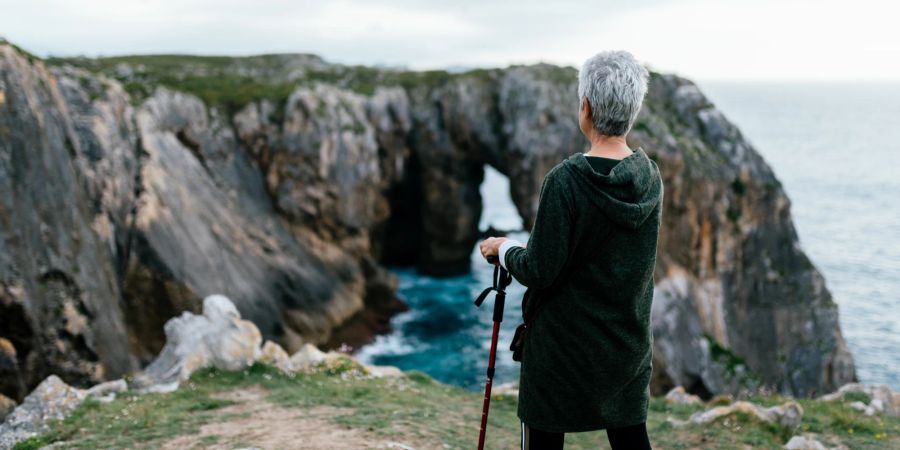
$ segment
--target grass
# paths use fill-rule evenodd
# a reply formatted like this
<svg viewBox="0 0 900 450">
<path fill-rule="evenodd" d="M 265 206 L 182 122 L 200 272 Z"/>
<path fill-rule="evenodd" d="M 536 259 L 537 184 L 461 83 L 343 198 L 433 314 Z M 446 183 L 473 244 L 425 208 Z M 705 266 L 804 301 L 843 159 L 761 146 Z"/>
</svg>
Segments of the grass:
<svg viewBox="0 0 900 450">
<path fill-rule="evenodd" d="M 314 62 L 317 58 L 311 55 L 294 55 L 293 58 L 305 58 L 310 62 L 299 77 L 295 73 L 296 67 L 287 62 L 293 57 L 289 55 L 265 55 L 241 57 L 182 55 L 135 55 L 101 58 L 49 58 L 45 61 L 51 65 L 69 64 L 119 80 L 136 104 L 150 96 L 157 87 L 162 86 L 197 96 L 208 105 L 221 108 L 231 115 L 253 101 L 270 100 L 279 108 L 275 116 L 282 116 L 285 102 L 293 91 L 299 87 L 320 83 L 330 84 L 368 96 L 373 94 L 378 86 L 395 86 L 407 89 L 419 88 L 432 89 L 459 77 L 468 77 L 480 79 L 492 79 L 497 71 L 492 69 L 476 69 L 460 73 L 452 73 L 442 70 L 412 71 L 362 66 L 322 65 Z"/>
<path fill-rule="evenodd" d="M 751 372 L 746 364 L 745 360 L 721 344 L 710 334 L 704 332 L 704 338 L 708 341 L 711 355 L 714 360 L 723 365 L 728 376 L 736 376 L 740 367 L 742 370 L 742 378 L 741 383 L 747 384 L 755 386 L 759 381 L 757 375 Z M 735 204 L 726 210 L 726 214 L 731 222 L 737 222 L 740 217 L 740 210 Z"/>
<path fill-rule="evenodd" d="M 481 409 L 481 394 L 438 383 L 423 373 L 411 372 L 403 379 L 361 379 L 356 376 L 361 369 L 352 362 L 331 365 L 319 373 L 287 376 L 268 366 L 258 364 L 242 372 L 198 371 L 185 386 L 173 393 L 136 395 L 126 393 L 110 403 L 87 401 L 68 418 L 52 424 L 48 433 L 17 445 L 16 450 L 36 448 L 56 442 L 63 448 L 155 448 L 174 437 L 197 433 L 203 424 L 223 418 L 219 410 L 233 402 L 212 397 L 215 393 L 258 385 L 265 390 L 269 402 L 289 408 L 336 407 L 337 412 L 330 419 L 334 424 L 365 430 L 387 440 L 401 441 L 405 438 L 442 443 L 445 448 L 469 449 L 475 446 Z M 703 426 L 671 427 L 667 418 L 686 419 L 693 413 L 705 409 L 704 405 L 670 406 L 661 398 L 654 398 L 649 407 L 648 427 L 655 449 L 685 449 L 780 448 L 793 432 L 743 416 L 731 416 Z M 800 402 L 806 412 L 801 431 L 831 436 L 853 449 L 886 448 L 900 444 L 900 418 L 867 417 L 848 407 L 846 401 L 828 403 L 801 398 Z M 497 397 L 492 401 L 487 447 L 492 449 L 511 448 L 517 445 L 519 430 L 515 398 Z M 608 448 L 604 432 L 567 434 L 566 449 Z M 203 436 L 198 442 L 200 446 L 224 444 L 219 436 Z M 786 398 L 771 396 L 751 400 L 766 405 L 782 403 Z"/>
<path fill-rule="evenodd" d="M 40 60 L 40 58 L 33 54 L 25 50 L 19 46 L 9 41 L 3 37 L 0 37 L 0 45 L 8 45 L 12 47 L 16 51 L 26 58 L 30 62 L 28 63 L 33 63 Z"/>
</svg>

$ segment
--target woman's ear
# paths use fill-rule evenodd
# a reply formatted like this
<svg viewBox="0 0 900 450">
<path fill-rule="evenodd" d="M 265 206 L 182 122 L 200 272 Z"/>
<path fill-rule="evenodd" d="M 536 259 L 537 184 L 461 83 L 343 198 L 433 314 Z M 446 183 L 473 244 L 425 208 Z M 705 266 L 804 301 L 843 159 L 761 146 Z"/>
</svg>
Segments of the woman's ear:
<svg viewBox="0 0 900 450">
<path fill-rule="evenodd" d="M 589 102 L 586 96 L 584 96 L 581 101 L 579 115 L 579 124 L 582 131 L 586 136 L 589 133 L 590 125 L 592 121 L 591 112 L 591 107 Z"/>
</svg>

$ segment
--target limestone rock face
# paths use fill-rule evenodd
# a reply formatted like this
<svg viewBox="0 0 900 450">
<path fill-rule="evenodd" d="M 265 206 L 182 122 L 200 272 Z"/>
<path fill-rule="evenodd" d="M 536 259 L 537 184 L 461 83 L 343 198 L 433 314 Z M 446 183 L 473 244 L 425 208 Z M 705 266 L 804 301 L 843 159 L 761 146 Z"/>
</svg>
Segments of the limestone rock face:
<svg viewBox="0 0 900 450">
<path fill-rule="evenodd" d="M 713 393 L 745 374 L 704 374 L 705 363 L 691 368 L 678 360 L 705 354 L 695 351 L 701 338 L 728 354 L 711 355 L 713 360 L 725 358 L 726 367 L 746 366 L 763 384 L 776 386 L 780 391 L 802 396 L 829 391 L 856 378 L 852 359 L 840 332 L 837 309 L 821 275 L 800 248 L 790 214 L 790 202 L 768 165 L 741 135 L 692 83 L 674 76 L 654 75 L 649 95 L 630 139 L 658 160 L 665 183 L 664 212 L 656 274 L 659 295 L 669 300 L 654 303 L 654 331 L 668 328 L 683 342 L 674 353 L 662 351 L 668 355 L 661 369 L 687 387 L 701 379 L 707 389 Z M 672 302 L 685 305 L 677 319 L 656 309 L 672 307 Z M 698 321 L 703 335 L 676 330 L 683 325 L 695 330 Z M 675 320 L 666 324 L 659 319 Z M 660 339 L 657 348 L 666 344 Z"/>
<path fill-rule="evenodd" d="M 0 364 L 3 394 L 19 399 L 28 390 L 52 373 L 74 382 L 87 383 L 121 375 L 135 367 L 128 348 L 128 340 L 119 300 L 120 290 L 109 246 L 97 232 L 105 227 L 93 214 L 93 200 L 84 182 L 85 175 L 74 170 L 82 153 L 89 150 L 79 137 L 79 126 L 68 112 L 68 106 L 57 81 L 40 62 L 26 57 L 9 45 L 0 43 L 0 204 L 0 332 L 5 339 Z"/>
<path fill-rule="evenodd" d="M 8 219 L 0 232 L 0 334 L 9 344 L 0 358 L 1 392 L 18 400 L 50 372 L 81 386 L 122 375 L 151 360 L 165 344 L 163 323 L 184 311 L 199 311 L 202 297 L 226 291 L 245 317 L 255 322 L 265 336 L 293 351 L 305 342 L 327 343 L 336 329 L 372 306 L 383 310 L 369 326 L 383 329 L 391 312 L 402 308 L 394 293 L 395 279 L 369 256 L 368 227 L 385 214 L 383 202 L 374 202 L 379 163 L 371 127 L 363 149 L 369 165 L 365 176 L 331 177 L 336 173 L 353 175 L 359 159 L 338 159 L 325 177 L 331 205 L 316 216 L 321 223 L 285 220 L 268 184 L 268 150 L 257 145 L 271 128 L 281 130 L 283 123 L 269 123 L 270 103 L 256 104 L 258 127 L 240 125 L 246 116 L 230 117 L 190 95 L 159 88 L 136 106 L 119 82 L 70 66 L 48 68 L 2 43 L 0 57 L 3 101 L 0 105 L 0 212 Z M 366 201 L 363 217 L 351 217 L 357 206 L 336 201 L 335 192 L 342 196 L 354 193 Z M 345 239 L 316 233 L 330 223 L 341 225 Z M 294 186 L 312 198 L 315 188 L 296 178 Z M 357 95 L 356 119 L 366 120 L 366 105 Z M 331 136 L 340 137 L 342 123 L 325 121 L 322 127 L 337 126 Z M 290 150 L 302 153 L 310 149 L 297 147 L 298 136 Z M 298 198 L 282 185 L 283 197 Z M 365 327 L 356 334 L 371 335 L 373 331 Z M 306 163 L 298 161 L 294 169 L 302 170 Z M 340 91 L 341 102 L 352 93 Z M 289 162 L 278 170 L 291 171 Z M 286 141 L 275 131 L 277 143 Z"/>
<path fill-rule="evenodd" d="M 502 119 L 500 140 L 507 143 L 505 151 L 496 156 L 498 169 L 510 178 L 511 197 L 522 217 L 525 229 L 530 230 L 537 212 L 538 196 L 543 177 L 551 168 L 573 153 L 588 150 L 587 143 L 578 126 L 579 100 L 577 96 L 577 79 L 575 70 L 543 64 L 533 66 L 512 68 L 506 71 L 500 80 L 498 106 Z"/>
<path fill-rule="evenodd" d="M 366 232 L 375 222 L 385 219 L 388 212 L 380 195 L 381 177 L 374 131 L 366 116 L 366 99 L 361 95 L 324 85 L 317 85 L 312 89 L 299 89 L 288 98 L 283 126 L 282 145 L 271 149 L 271 159 L 266 175 L 269 189 L 275 200 L 276 207 L 293 223 L 305 224 L 328 241 L 351 240 Z M 368 240 L 360 239 L 353 250 L 359 255 L 368 252 Z M 346 249 L 354 246 L 345 244 Z"/>
<path fill-rule="evenodd" d="M 227 123 L 205 107 L 197 98 L 161 89 L 146 101 L 136 115 L 144 157 L 140 176 L 141 192 L 133 228 L 133 251 L 125 284 L 128 292 L 134 292 L 133 307 L 166 303 L 171 311 L 196 310 L 196 297 L 225 291 L 246 318 L 255 322 L 265 336 L 277 339 L 290 348 L 308 340 L 318 341 L 337 325 L 363 307 L 363 277 L 354 260 L 336 249 L 328 255 L 298 241 L 284 225 L 269 201 L 263 178 L 238 143 Z M 163 298 L 149 299 L 161 285 L 168 287 Z"/>
<path fill-rule="evenodd" d="M 485 149 L 474 133 L 458 136 L 453 131 L 466 133 L 479 113 L 484 113 L 489 105 L 480 100 L 490 87 L 473 80 L 458 80 L 444 85 L 412 89 L 410 93 L 412 127 L 409 138 L 413 153 L 406 172 L 409 179 L 405 188 L 410 191 L 403 197 L 397 196 L 392 199 L 400 208 L 400 217 L 408 224 L 401 224 L 395 220 L 390 225 L 398 224 L 407 247 L 388 240 L 392 252 L 400 251 L 400 263 L 412 263 L 423 273 L 440 276 L 458 274 L 468 270 L 471 250 L 478 237 L 478 223 L 482 206 L 479 187 L 483 179 L 483 161 L 476 155 Z M 412 233 L 405 231 L 410 223 L 416 228 Z M 414 201 L 413 207 L 402 204 Z M 489 124 L 490 118 L 482 117 Z"/>
<path fill-rule="evenodd" d="M 790 214 L 790 203 L 772 170 L 735 127 L 713 106 L 693 83 L 675 76 L 653 74 L 648 97 L 629 139 L 632 146 L 642 146 L 659 165 L 666 186 L 656 279 L 658 290 L 653 313 L 657 352 L 655 386 L 658 394 L 678 384 L 702 395 L 750 390 L 763 384 L 800 396 L 830 391 L 855 378 L 854 363 L 840 332 L 837 309 L 821 275 L 799 247 Z M 415 263 L 421 271 L 439 275 L 467 270 L 470 249 L 476 238 L 481 199 L 477 189 L 486 163 L 510 177 L 511 196 L 527 229 L 533 221 L 543 174 L 570 154 L 587 149 L 577 125 L 576 71 L 541 65 L 465 74 L 438 85 L 409 88 L 413 126 L 410 132 L 411 157 L 406 184 L 421 196 L 389 197 L 392 210 L 409 211 L 403 202 L 415 202 L 421 223 L 415 233 L 398 226 L 418 253 L 386 241 L 386 257 Z M 388 236 L 396 222 L 388 220 Z"/>
<path fill-rule="evenodd" d="M 314 308 L 293 312 L 287 316 L 293 328 L 313 330 L 302 334 L 301 339 L 277 339 L 290 351 L 295 351 L 305 340 L 336 346 L 345 343 L 355 347 L 369 340 L 374 332 L 386 332 L 389 316 L 406 308 L 395 296 L 396 278 L 374 260 L 381 252 L 375 236 L 383 232 L 389 209 L 384 192 L 402 173 L 402 163 L 408 154 L 401 138 L 409 127 L 405 92 L 398 89 L 381 89 L 370 98 L 332 86 L 319 84 L 313 87 L 297 89 L 287 100 L 283 119 L 276 119 L 271 103 L 264 101 L 246 106 L 234 116 L 235 129 L 241 144 L 256 160 L 263 177 L 266 195 L 290 235 L 302 246 L 308 248 L 339 275 L 346 289 L 333 295 L 328 302 L 328 315 L 313 316 Z"/>
<path fill-rule="evenodd" d="M 168 321 L 165 326 L 167 343 L 160 354 L 133 383 L 139 389 L 152 389 L 156 386 L 167 385 L 176 385 L 187 380 L 194 371 L 202 368 L 213 367 L 225 370 L 238 370 L 251 366 L 259 356 L 262 339 L 259 331 L 253 323 L 242 319 L 235 305 L 226 297 L 219 295 L 212 295 L 203 300 L 203 315 L 197 315 L 187 312 Z"/>
<path fill-rule="evenodd" d="M 674 390 L 684 385 L 691 391 L 708 397 L 715 393 L 727 392 L 736 393 L 744 389 L 751 389 L 757 386 L 756 380 L 749 378 L 746 365 L 732 360 L 718 361 L 713 354 L 712 343 L 704 329 L 697 312 L 687 295 L 690 288 L 690 280 L 687 274 L 665 278 L 655 286 L 651 317 L 654 339 L 654 370 L 652 386 L 657 395 L 674 384 Z"/>
</svg>

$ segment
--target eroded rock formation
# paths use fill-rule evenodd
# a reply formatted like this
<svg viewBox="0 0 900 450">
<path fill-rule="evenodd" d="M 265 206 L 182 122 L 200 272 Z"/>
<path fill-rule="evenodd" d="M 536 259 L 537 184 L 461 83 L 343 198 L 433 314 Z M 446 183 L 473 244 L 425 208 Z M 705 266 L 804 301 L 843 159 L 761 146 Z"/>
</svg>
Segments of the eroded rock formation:
<svg viewBox="0 0 900 450">
<path fill-rule="evenodd" d="M 78 137 L 78 130 L 55 78 L 38 62 L 30 60 L 8 45 L 0 44 L 0 198 L 0 332 L 12 346 L 19 373 L 10 375 L 31 389 L 52 372 L 68 379 L 98 381 L 106 377 L 116 377 L 133 367 L 120 301 L 121 293 L 110 251 L 100 235 L 93 211 L 94 201 L 84 187 L 85 174 L 75 169 L 75 160 L 84 149 Z M 25 391 L 2 392 L 21 401 Z"/>
<path fill-rule="evenodd" d="M 575 70 L 544 65 L 454 73 L 418 73 L 329 65 L 309 55 L 241 58 L 213 67 L 187 57 L 162 79 L 151 59 L 103 65 L 101 60 L 61 60 L 49 65 L 0 43 L 0 335 L 11 343 L 13 359 L 0 367 L 18 377 L 1 392 L 17 399 L 49 373 L 59 373 L 69 382 L 86 383 L 132 371 L 163 348 L 165 321 L 185 311 L 199 312 L 201 298 L 221 291 L 269 338 L 292 352 L 306 344 L 362 343 L 374 331 L 385 331 L 390 313 L 403 308 L 394 295 L 396 281 L 383 264 L 413 265 L 428 275 L 465 273 L 478 234 L 484 165 L 491 165 L 510 178 L 511 195 L 527 230 L 534 218 L 543 174 L 569 154 L 586 149 L 576 123 Z M 788 200 L 769 166 L 691 82 L 674 76 L 653 74 L 649 96 L 629 140 L 657 160 L 666 186 L 654 313 L 656 390 L 681 385 L 698 394 L 734 392 L 751 385 L 768 385 L 799 396 L 829 391 L 854 378 L 853 363 L 838 328 L 837 311 L 822 277 L 798 246 Z M 221 101 L 195 84 L 177 85 L 177 80 L 216 80 L 249 74 L 276 94 Z"/>
</svg>

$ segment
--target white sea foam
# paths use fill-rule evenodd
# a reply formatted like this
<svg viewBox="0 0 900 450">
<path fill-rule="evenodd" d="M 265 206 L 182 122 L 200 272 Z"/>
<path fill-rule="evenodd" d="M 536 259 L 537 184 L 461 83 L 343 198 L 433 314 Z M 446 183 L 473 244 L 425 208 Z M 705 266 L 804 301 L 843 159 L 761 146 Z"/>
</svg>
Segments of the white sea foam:
<svg viewBox="0 0 900 450">
<path fill-rule="evenodd" d="M 354 356 L 366 364 L 372 364 L 375 357 L 380 356 L 394 356 L 410 354 L 417 351 L 417 347 L 411 343 L 400 332 L 396 331 L 391 334 L 377 336 L 374 342 L 361 348 Z"/>
</svg>

